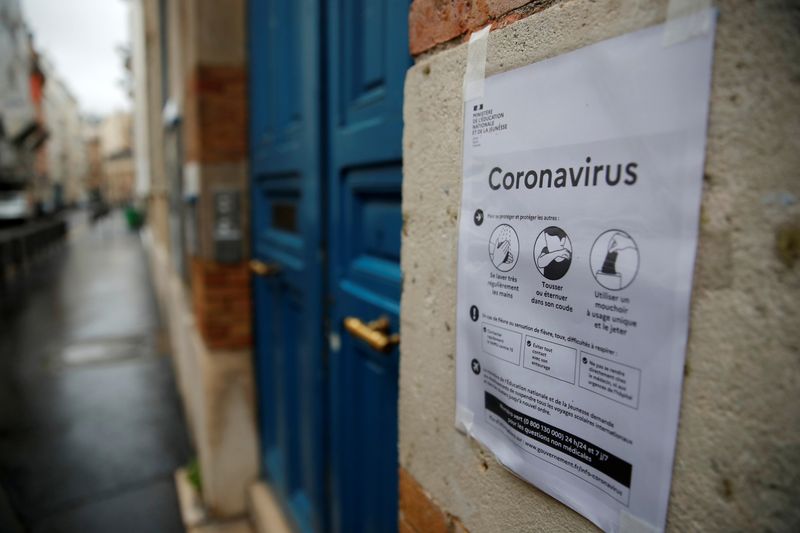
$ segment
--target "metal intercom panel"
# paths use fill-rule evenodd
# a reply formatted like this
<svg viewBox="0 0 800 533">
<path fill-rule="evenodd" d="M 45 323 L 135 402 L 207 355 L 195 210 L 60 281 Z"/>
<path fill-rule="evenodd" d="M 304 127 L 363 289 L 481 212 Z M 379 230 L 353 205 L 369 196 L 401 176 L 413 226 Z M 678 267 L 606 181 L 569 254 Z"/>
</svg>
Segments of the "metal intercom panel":
<svg viewBox="0 0 800 533">
<path fill-rule="evenodd" d="M 241 213 L 241 191 L 230 189 L 216 190 L 213 197 L 214 205 L 214 222 L 213 229 L 214 257 L 216 261 L 227 263 L 234 263 L 243 260 L 243 243 Z"/>
</svg>

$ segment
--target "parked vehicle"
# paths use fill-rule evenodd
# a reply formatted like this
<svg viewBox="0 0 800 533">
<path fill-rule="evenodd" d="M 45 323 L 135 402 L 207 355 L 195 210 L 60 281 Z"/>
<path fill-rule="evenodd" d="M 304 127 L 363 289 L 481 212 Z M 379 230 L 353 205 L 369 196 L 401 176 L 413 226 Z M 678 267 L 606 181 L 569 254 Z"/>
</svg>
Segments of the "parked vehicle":
<svg viewBox="0 0 800 533">
<path fill-rule="evenodd" d="M 11 190 L 0 190 L 0 221 L 6 221 L 10 222 L 23 221 L 31 217 L 32 211 L 25 190 L 13 189 Z"/>
</svg>

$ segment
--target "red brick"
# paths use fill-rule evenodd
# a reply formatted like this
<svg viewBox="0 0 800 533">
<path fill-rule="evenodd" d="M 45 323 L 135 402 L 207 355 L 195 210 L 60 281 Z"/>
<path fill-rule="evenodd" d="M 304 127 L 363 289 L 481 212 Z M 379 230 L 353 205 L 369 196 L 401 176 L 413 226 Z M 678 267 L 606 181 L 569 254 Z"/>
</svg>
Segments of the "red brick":
<svg viewBox="0 0 800 533">
<path fill-rule="evenodd" d="M 413 530 L 422 533 L 448 533 L 449 518 L 432 500 L 415 478 L 404 469 L 400 467 L 399 477 L 400 522 L 406 522 L 405 526 L 409 527 Z"/>
<path fill-rule="evenodd" d="M 426 51 L 439 44 L 444 43 L 465 35 L 491 22 L 494 28 L 497 23 L 504 25 L 508 22 L 503 20 L 511 11 L 530 4 L 532 8 L 527 14 L 533 12 L 535 8 L 541 8 L 551 4 L 555 0 L 413 0 L 409 14 L 409 48 L 412 55 L 417 55 Z M 512 13 L 509 17 L 518 20 L 522 15 Z"/>
<path fill-rule="evenodd" d="M 398 525 L 398 533 L 419 533 L 402 517 L 400 517 Z"/>
<path fill-rule="evenodd" d="M 469 531 L 457 517 L 451 517 L 451 533 L 469 533 Z"/>
<path fill-rule="evenodd" d="M 210 164 L 241 161 L 247 157 L 247 128 L 248 120 L 247 97 L 247 75 L 246 68 L 242 66 L 217 66 L 199 65 L 191 74 L 187 82 L 185 98 L 185 143 L 187 160 Z"/>
<path fill-rule="evenodd" d="M 191 265 L 193 308 L 197 325 L 201 335 L 208 346 L 215 349 L 241 349 L 252 345 L 252 310 L 249 278 L 250 274 L 246 263 L 234 265 L 222 264 L 193 257 Z"/>
<path fill-rule="evenodd" d="M 205 284 L 205 292 L 207 296 L 207 299 L 236 299 L 249 292 L 249 286 L 243 285 L 221 284 L 215 284 L 213 285 Z"/>
<path fill-rule="evenodd" d="M 400 533 L 470 533 L 458 518 L 443 510 L 439 506 L 409 472 L 401 467 L 399 471 L 399 487 L 400 509 L 398 520 L 398 529 Z"/>
</svg>

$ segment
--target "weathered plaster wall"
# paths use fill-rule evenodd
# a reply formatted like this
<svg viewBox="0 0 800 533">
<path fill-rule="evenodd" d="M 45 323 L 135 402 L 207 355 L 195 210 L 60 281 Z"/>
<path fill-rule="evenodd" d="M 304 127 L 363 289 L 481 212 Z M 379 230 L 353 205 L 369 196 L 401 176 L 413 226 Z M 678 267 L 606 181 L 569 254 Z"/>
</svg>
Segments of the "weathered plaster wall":
<svg viewBox="0 0 800 533">
<path fill-rule="evenodd" d="M 245 1 L 183 0 L 168 3 L 166 21 L 159 20 L 161 13 L 155 0 L 142 0 L 146 23 L 149 93 L 148 129 L 152 148 L 149 154 L 154 182 L 148 217 L 155 238 L 149 239 L 152 269 L 165 322 L 168 327 L 177 378 L 199 460 L 203 484 L 202 498 L 212 516 L 231 517 L 245 513 L 248 486 L 257 480 L 259 471 L 258 438 L 255 408 L 255 384 L 250 346 L 251 320 L 249 274 L 243 261 L 234 265 L 213 262 L 213 194 L 218 187 L 238 188 L 242 195 L 241 216 L 247 244 L 247 130 Z M 176 269 L 180 259 L 169 244 L 170 208 L 167 187 L 181 163 L 184 167 L 184 191 L 199 195 L 197 206 L 199 250 L 192 251 L 191 294 Z M 175 141 L 175 132 L 163 122 L 162 84 L 181 115 L 181 138 L 184 144 L 178 161 L 166 161 L 164 145 Z M 161 58 L 168 57 L 168 79 L 162 79 Z M 162 43 L 160 28 L 165 21 L 167 30 Z"/>
<path fill-rule="evenodd" d="M 668 526 L 671 530 L 796 530 L 800 525 L 800 263 L 800 11 L 790 2 L 722 1 L 717 33 L 698 256 L 695 272 L 690 334 Z M 472 531 L 578 531 L 594 529 L 584 518 L 504 470 L 486 450 L 455 430 L 455 320 L 457 221 L 460 199 L 462 103 L 461 90 L 467 47 L 463 45 L 427 56 L 408 72 L 405 93 L 402 339 L 400 398 L 400 463 L 446 511 L 458 517 Z M 518 67 L 665 20 L 666 1 L 570 0 L 553 6 L 489 35 L 487 75 Z"/>
<path fill-rule="evenodd" d="M 255 413 L 255 383 L 251 350 L 212 350 L 204 342 L 198 329 L 196 316 L 192 314 L 190 301 L 182 280 L 175 272 L 167 249 L 152 238 L 151 231 L 146 231 L 144 235 L 150 258 L 150 269 L 156 288 L 162 320 L 167 327 L 178 386 L 200 464 L 203 487 L 202 495 L 204 503 L 211 514 L 218 517 L 232 517 L 246 512 L 248 487 L 258 479 L 260 463 L 259 459 L 258 432 Z"/>
<path fill-rule="evenodd" d="M 154 0 L 142 0 L 145 60 L 146 71 L 145 75 L 146 91 L 144 99 L 148 107 L 146 114 L 137 115 L 137 120 L 146 120 L 145 126 L 147 130 L 144 136 L 148 144 L 140 148 L 147 153 L 148 164 L 148 223 L 152 229 L 155 241 L 159 244 L 168 247 L 170 242 L 168 214 L 168 200 L 167 195 L 168 185 L 165 168 L 164 132 L 162 127 L 161 102 L 162 89 L 161 70 L 161 56 L 159 52 L 160 40 L 158 10 L 158 2 Z"/>
</svg>

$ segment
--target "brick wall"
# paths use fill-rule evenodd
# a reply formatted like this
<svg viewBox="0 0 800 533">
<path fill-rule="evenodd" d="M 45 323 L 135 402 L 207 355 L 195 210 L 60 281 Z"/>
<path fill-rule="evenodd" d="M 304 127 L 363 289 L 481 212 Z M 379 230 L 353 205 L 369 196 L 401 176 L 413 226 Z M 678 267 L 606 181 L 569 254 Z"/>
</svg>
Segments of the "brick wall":
<svg viewBox="0 0 800 533">
<path fill-rule="evenodd" d="M 193 70 L 187 82 L 186 95 L 186 160 L 206 164 L 224 163 L 241 161 L 247 157 L 247 76 L 245 66 L 206 66 L 200 65 Z"/>
<path fill-rule="evenodd" d="M 242 349 L 250 347 L 252 340 L 252 315 L 250 274 L 246 263 L 230 265 L 194 258 L 191 265 L 191 275 L 193 298 L 193 309 L 198 329 L 207 346 L 212 349 Z"/>
<path fill-rule="evenodd" d="M 413 0 L 409 15 L 409 44 L 412 55 L 418 55 L 427 51 L 438 45 L 463 38 L 473 31 L 482 27 L 491 22 L 494 29 L 505 26 L 555 3 L 559 0 Z"/>
<path fill-rule="evenodd" d="M 442 510 L 411 474 L 403 468 L 399 468 L 399 477 L 400 509 L 398 527 L 399 533 L 469 533 L 458 518 Z"/>
<path fill-rule="evenodd" d="M 185 160 L 198 164 L 201 178 L 198 218 L 199 248 L 197 256 L 192 258 L 192 288 L 193 308 L 198 329 L 209 349 L 248 349 L 252 343 L 250 280 L 246 262 L 233 265 L 220 264 L 210 259 L 213 246 L 211 237 L 213 212 L 211 190 L 220 185 L 239 188 L 246 198 L 246 174 L 241 166 L 247 157 L 247 67 L 234 65 L 201 65 L 192 67 L 186 80 L 185 93 Z M 242 207 L 242 227 L 247 228 L 246 203 Z"/>
</svg>

